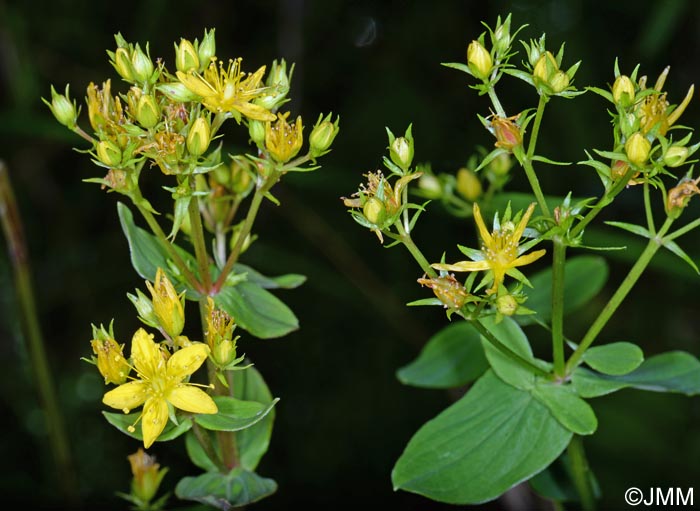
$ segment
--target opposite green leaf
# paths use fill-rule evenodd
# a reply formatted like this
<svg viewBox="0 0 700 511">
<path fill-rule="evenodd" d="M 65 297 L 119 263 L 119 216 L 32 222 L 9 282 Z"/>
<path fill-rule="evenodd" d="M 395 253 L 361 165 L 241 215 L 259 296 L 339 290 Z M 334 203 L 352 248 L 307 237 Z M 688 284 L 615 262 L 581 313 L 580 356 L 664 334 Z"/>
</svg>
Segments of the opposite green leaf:
<svg viewBox="0 0 700 511">
<path fill-rule="evenodd" d="M 185 438 L 185 445 L 188 456 L 194 465 L 208 472 L 217 471 L 218 467 L 211 460 L 208 456 L 192 431 L 189 431 Z M 210 438 L 215 449 L 218 449 L 218 444 L 216 435 L 211 435 Z"/>
<path fill-rule="evenodd" d="M 686 352 L 672 351 L 651 357 L 644 361 L 640 367 L 632 372 L 623 376 L 610 376 L 590 371 L 580 367 L 575 370 L 572 379 L 572 383 L 581 397 L 595 397 L 607 394 L 628 387 L 651 391 L 677 393 L 682 393 L 690 396 L 700 394 L 700 361 L 694 356 Z"/>
<path fill-rule="evenodd" d="M 539 381 L 533 391 L 534 397 L 548 408 L 554 417 L 566 428 L 574 433 L 581 435 L 589 435 L 595 432 L 597 428 L 597 419 L 593 410 L 584 400 L 577 396 L 569 386 Z"/>
<path fill-rule="evenodd" d="M 295 315 L 283 302 L 259 285 L 253 282 L 242 282 L 232 287 L 227 287 L 214 297 L 215 303 L 235 319 L 236 323 L 253 335 L 260 338 L 274 338 L 283 336 L 297 329 L 300 325 Z"/>
<path fill-rule="evenodd" d="M 489 363 L 497 375 L 505 382 L 517 388 L 524 390 L 533 389 L 535 382 L 535 375 L 529 370 L 507 356 L 482 337 L 482 345 Z M 482 320 L 483 325 L 503 344 L 527 360 L 537 364 L 526 336 L 516 322 L 511 317 L 506 317 L 496 325 L 494 317 L 489 317 Z"/>
<path fill-rule="evenodd" d="M 275 399 L 270 403 L 266 405 L 255 401 L 246 401 L 226 396 L 216 396 L 213 398 L 217 405 L 219 411 L 215 414 L 202 414 L 195 416 L 195 422 L 206 429 L 217 431 L 239 431 L 250 427 L 264 418 L 272 409 L 279 399 Z"/>
<path fill-rule="evenodd" d="M 584 362 L 592 368 L 601 373 L 609 375 L 625 375 L 638 368 L 644 360 L 643 352 L 639 346 L 628 342 L 617 342 L 605 345 L 589 348 L 583 356 Z"/>
<path fill-rule="evenodd" d="M 301 286 L 306 280 L 306 276 L 298 274 L 289 274 L 273 277 L 269 277 L 262 274 L 249 266 L 238 263 L 234 265 L 234 274 L 246 274 L 246 280 L 257 284 L 261 287 L 267 289 L 275 289 L 280 288 L 287 289 L 291 289 Z"/>
<path fill-rule="evenodd" d="M 253 426 L 236 433 L 236 440 L 241 465 L 248 470 L 254 470 L 268 449 L 276 411 L 273 407 L 270 412 L 260 421 Z M 254 366 L 245 370 L 233 372 L 233 387 L 237 396 L 242 400 L 255 401 L 267 405 L 273 403 L 273 398 L 263 378 Z"/>
<path fill-rule="evenodd" d="M 585 304 L 598 294 L 608 279 L 608 267 L 604 258 L 597 256 L 587 256 L 574 257 L 565 262 L 564 314 L 571 313 Z M 528 290 L 528 299 L 524 305 L 530 309 L 536 311 L 537 315 L 524 315 L 516 317 L 516 321 L 522 325 L 528 325 L 540 321 L 546 323 L 551 319 L 552 289 L 552 270 L 550 268 L 539 272 L 529 279 L 534 289 Z"/>
<path fill-rule="evenodd" d="M 278 489 L 275 480 L 261 477 L 253 472 L 237 467 L 227 474 L 222 474 L 218 472 L 209 472 L 196 477 L 186 477 L 180 480 L 175 489 L 175 493 L 178 498 L 185 500 L 191 500 L 203 503 L 227 511 L 234 507 L 244 506 L 260 500 L 274 493 Z"/>
<path fill-rule="evenodd" d="M 140 425 L 137 425 L 134 431 L 130 432 L 128 428 L 134 425 L 141 414 L 141 412 L 127 414 L 107 412 L 101 412 L 109 423 L 127 435 L 138 440 L 142 441 L 143 437 Z M 191 420 L 185 418 L 181 420 L 179 424 L 175 425 L 172 421 L 168 421 L 163 431 L 156 440 L 160 442 L 174 439 L 187 432 L 192 426 Z"/>
<path fill-rule="evenodd" d="M 470 382 L 482 375 L 489 367 L 480 342 L 480 335 L 468 321 L 459 321 L 444 328 L 431 338 L 414 361 L 398 370 L 397 377 L 403 384 L 429 388 L 450 388 L 460 386 Z"/>
<path fill-rule="evenodd" d="M 572 434 L 555 419 L 546 407 L 534 398 L 530 392 L 520 390 L 505 383 L 490 370 L 480 378 L 466 395 L 422 427 L 412 438 L 392 471 L 393 488 L 414 492 L 439 501 L 455 504 L 476 504 L 494 499 L 516 484 L 531 477 L 548 466 L 567 447 Z"/>
</svg>

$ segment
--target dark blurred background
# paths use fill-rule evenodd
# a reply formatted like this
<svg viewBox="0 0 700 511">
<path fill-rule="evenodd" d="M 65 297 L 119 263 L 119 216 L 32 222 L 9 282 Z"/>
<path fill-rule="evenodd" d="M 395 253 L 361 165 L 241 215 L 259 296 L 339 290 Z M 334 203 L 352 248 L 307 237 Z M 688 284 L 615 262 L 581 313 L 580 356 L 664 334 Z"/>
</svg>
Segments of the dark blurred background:
<svg viewBox="0 0 700 511">
<path fill-rule="evenodd" d="M 32 2 L 0 1 L 0 156 L 8 165 L 25 224 L 40 315 L 60 399 L 74 450 L 85 509 L 124 509 L 126 504 L 114 497 L 114 490 L 128 491 L 130 473 L 126 456 L 139 446 L 106 423 L 100 413 L 104 387 L 96 370 L 79 359 L 90 354 L 91 323 L 115 322 L 116 338 L 125 343 L 139 324 L 125 294 L 144 284 L 131 268 L 115 205 L 118 198 L 80 180 L 100 174 L 87 157 L 70 148 L 86 148 L 83 141 L 57 124 L 39 98 L 49 98 L 51 83 L 61 92 L 67 82 L 80 104 L 89 81 L 117 80 L 104 51 L 115 47 L 113 34 L 120 31 L 129 42 L 150 42 L 151 55 L 172 62 L 174 40 L 201 38 L 204 28 L 216 27 L 217 53 L 222 58 L 242 56 L 247 70 L 283 57 L 296 63 L 290 108 L 310 126 L 320 111 L 341 115 L 341 132 L 319 172 L 286 178 L 278 191 L 282 207 L 266 206 L 255 229 L 261 237 L 243 259 L 267 274 L 304 273 L 310 279 L 301 289 L 277 293 L 298 314 L 302 329 L 281 340 L 259 341 L 244 335 L 241 344 L 280 400 L 272 444 L 258 471 L 279 481 L 279 493 L 257 505 L 257 509 L 383 507 L 418 510 L 447 508 L 417 496 L 391 490 L 390 471 L 406 443 L 420 425 L 451 403 L 449 393 L 404 387 L 395 379 L 395 370 L 413 359 L 429 336 L 446 323 L 438 308 L 407 309 L 404 303 L 427 295 L 415 282 L 422 272 L 401 248 L 382 249 L 374 235 L 354 223 L 338 199 L 355 191 L 365 172 L 379 168 L 387 144 L 384 126 L 400 134 L 412 121 L 417 161 L 431 161 L 436 172 L 455 172 L 479 146 L 493 144 L 475 116 L 489 114 L 487 99 L 468 89 L 468 76 L 438 65 L 447 61 L 464 61 L 467 44 L 485 29 L 479 23 L 513 12 L 513 25 L 530 24 L 521 34 L 529 39 L 546 32 L 550 50 L 566 41 L 565 67 L 582 60 L 574 85 L 605 87 L 612 82 L 615 55 L 627 74 L 639 62 L 652 83 L 667 63 L 672 67 L 666 87 L 672 104 L 680 102 L 691 82 L 699 83 L 700 4 L 691 0 L 590 2 L 576 0 L 458 1 L 393 1 L 307 0 L 212 2 L 110 2 L 38 0 Z M 603 493 L 602 509 L 620 508 L 627 487 L 689 487 L 700 482 L 700 400 L 628 390 L 594 401 L 600 424 L 598 433 L 584 441 Z M 37 508 L 61 505 L 20 327 L 4 241 L 0 258 L 0 415 L 3 419 L 1 498 Z M 648 355 L 677 348 L 700 354 L 698 280 L 693 271 L 669 254 L 661 254 L 600 339 L 639 342 Z M 603 98 L 588 93 L 576 101 L 552 100 L 545 117 L 540 152 L 554 159 L 583 160 L 583 148 L 611 148 L 609 119 Z M 458 255 L 454 245 L 472 234 L 471 222 L 450 217 L 435 203 L 416 229 L 416 239 L 431 260 Z M 591 168 L 542 167 L 541 178 L 545 193 L 562 195 L 574 188 L 579 196 L 598 194 L 601 185 Z M 639 245 L 629 244 L 627 251 L 611 253 L 611 279 L 603 294 L 568 322 L 567 335 L 578 338 L 630 267 Z M 154 446 L 159 462 L 172 467 L 165 486 L 192 472 L 181 442 Z M 501 99 L 509 114 L 537 104 L 535 89 L 513 79 L 505 79 Z M 624 195 L 607 218 L 640 220 L 639 192 Z M 700 242 L 694 232 L 680 243 L 697 262 Z M 696 100 L 682 117 L 683 124 L 697 127 L 700 115 Z M 544 350 L 547 338 L 529 326 L 536 350 Z M 525 191 L 526 181 L 518 174 L 509 188 Z M 510 509 L 501 500 L 478 509 Z M 605 230 L 590 235 L 602 241 Z M 699 213 L 691 207 L 685 219 Z"/>
</svg>

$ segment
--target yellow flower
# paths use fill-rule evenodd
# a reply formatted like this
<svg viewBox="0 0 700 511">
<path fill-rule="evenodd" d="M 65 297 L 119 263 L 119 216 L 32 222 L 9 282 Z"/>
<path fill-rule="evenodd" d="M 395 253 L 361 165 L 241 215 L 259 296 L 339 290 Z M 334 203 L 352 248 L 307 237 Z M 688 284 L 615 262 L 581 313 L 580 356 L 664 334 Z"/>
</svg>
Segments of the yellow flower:
<svg viewBox="0 0 700 511">
<path fill-rule="evenodd" d="M 211 111 L 218 113 L 230 112 L 239 122 L 241 114 L 248 118 L 263 121 L 270 121 L 276 118 L 270 111 L 263 107 L 252 103 L 253 100 L 268 93 L 268 88 L 261 82 L 265 72 L 265 66 L 260 67 L 255 73 L 247 74 L 241 70 L 241 58 L 229 61 L 228 68 L 221 62 L 212 61 L 202 74 L 193 71 L 187 72 L 177 71 L 176 75 L 182 84 L 195 94 L 202 97 L 202 103 Z"/>
<path fill-rule="evenodd" d="M 184 308 L 181 297 L 177 293 L 173 285 L 160 267 L 158 268 L 153 286 L 148 280 L 146 285 L 152 296 L 153 310 L 162 328 L 173 338 L 179 335 L 183 331 L 185 321 Z"/>
<path fill-rule="evenodd" d="M 105 380 L 105 384 L 112 383 L 119 385 L 126 382 L 130 369 L 130 367 L 122 352 L 124 346 L 118 344 L 115 339 L 107 338 L 98 338 L 92 340 L 91 344 L 93 351 L 97 357 L 96 363 L 99 371 Z"/>
<path fill-rule="evenodd" d="M 275 160 L 281 163 L 285 163 L 296 155 L 302 147 L 303 141 L 303 128 L 301 116 L 298 116 L 296 120 L 290 124 L 287 121 L 289 111 L 284 114 L 278 113 L 276 122 L 267 123 L 265 127 L 265 146 Z"/>
<path fill-rule="evenodd" d="M 543 249 L 522 256 L 519 243 L 521 237 L 534 210 L 535 204 L 530 205 L 516 227 L 512 222 L 505 222 L 489 233 L 482 218 L 478 204 L 474 203 L 473 207 L 474 217 L 483 243 L 481 253 L 469 250 L 472 261 L 463 261 L 452 264 L 433 264 L 432 267 L 439 270 L 463 272 L 478 271 L 491 271 L 493 275 L 493 284 L 486 294 L 496 293 L 506 274 L 519 278 L 520 274 L 515 268 L 529 264 L 543 256 L 547 252 Z"/>
<path fill-rule="evenodd" d="M 642 134 L 646 134 L 656 127 L 659 135 L 664 136 L 668 130 L 680 117 L 687 107 L 691 100 L 694 92 L 694 85 L 691 86 L 681 104 L 674 108 L 671 107 L 667 99 L 667 92 L 661 92 L 670 69 L 668 65 L 658 78 L 653 88 L 657 93 L 646 96 L 637 108 L 636 114 L 640 121 Z M 646 89 L 646 76 L 639 79 L 639 85 L 642 90 Z"/>
<path fill-rule="evenodd" d="M 131 359 L 139 378 L 121 385 L 105 394 L 103 398 L 104 404 L 128 413 L 133 409 L 143 405 L 143 410 L 137 421 L 141 420 L 144 447 L 149 448 L 162 432 L 168 420 L 168 405 L 192 413 L 213 414 L 219 410 L 211 397 L 193 384 L 184 381 L 197 370 L 207 358 L 209 349 L 204 343 L 195 343 L 179 350 L 166 360 L 164 351 L 153 340 L 153 335 L 149 334 L 143 329 L 139 329 L 134 335 L 132 341 Z"/>
</svg>

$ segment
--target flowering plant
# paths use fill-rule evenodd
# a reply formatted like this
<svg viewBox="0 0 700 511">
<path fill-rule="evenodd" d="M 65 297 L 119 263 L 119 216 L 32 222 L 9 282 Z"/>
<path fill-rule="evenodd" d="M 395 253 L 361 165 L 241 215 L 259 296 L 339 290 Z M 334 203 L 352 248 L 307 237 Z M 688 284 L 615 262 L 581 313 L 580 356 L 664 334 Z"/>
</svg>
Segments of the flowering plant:
<svg viewBox="0 0 700 511">
<path fill-rule="evenodd" d="M 693 96 L 693 86 L 678 105 L 671 104 L 663 87 L 670 70 L 665 69 L 652 88 L 637 67 L 624 75 L 615 61 L 612 86 L 579 89 L 573 84 L 580 62 L 565 67 L 564 45 L 555 54 L 547 48 L 545 36 L 524 43 L 525 61 L 520 65 L 513 64 L 515 35 L 509 15 L 468 45 L 466 63 L 443 64 L 469 75 L 477 82 L 469 86 L 490 100 L 491 115 L 477 118 L 495 138 L 494 150 L 481 152 L 455 174 L 433 173 L 429 165 L 414 165 L 414 137 L 410 126 L 402 138 L 389 133 L 389 157 L 383 158 L 388 177 L 379 171 L 367 174 L 368 182 L 344 201 L 355 221 L 393 245 L 404 245 L 424 273 L 417 281 L 435 295 L 410 302 L 410 306 L 440 306 L 452 322 L 432 337 L 416 360 L 397 371 L 401 382 L 419 387 L 450 388 L 472 385 L 456 402 L 418 430 L 396 463 L 392 475 L 394 487 L 453 504 L 476 504 L 494 499 L 525 480 L 539 493 L 556 501 L 577 501 L 585 511 L 595 508 L 597 484 L 584 455 L 583 438 L 596 432 L 599 423 L 589 400 L 626 388 L 693 394 L 700 394 L 700 361 L 691 353 L 674 351 L 645 358 L 642 348 L 630 342 L 599 342 L 606 325 L 659 250 L 666 249 L 698 271 L 697 266 L 675 241 L 700 226 L 700 218 L 677 226 L 690 198 L 700 193 L 690 160 L 700 143 L 691 143 L 692 131 L 676 124 Z M 559 166 L 562 176 L 571 162 L 555 161 L 537 152 L 546 107 L 561 99 L 574 99 L 588 91 L 604 98 L 613 120 L 609 148 L 584 150 L 585 159 L 575 164 L 594 169 L 603 186 L 599 197 L 584 197 L 574 188 L 564 197 L 545 196 L 538 177 L 549 165 Z M 620 247 L 591 246 L 586 230 L 602 211 L 621 195 L 639 200 L 644 225 L 613 221 L 605 223 L 646 239 L 645 249 L 581 338 L 567 336 L 565 317 L 599 294 L 609 274 L 606 260 L 598 255 L 569 255 L 582 250 L 612 250 Z M 431 261 L 411 236 L 432 201 L 440 201 L 451 215 L 473 219 L 479 240 L 457 247 L 468 260 L 453 262 L 450 255 Z M 534 88 L 537 105 L 509 116 L 499 93 L 502 78 L 518 78 Z M 518 165 L 530 184 L 530 194 L 512 193 L 505 188 Z M 537 328 L 542 328 L 550 346 L 539 346 Z M 530 270 L 548 259 L 552 268 Z M 412 196 L 426 198 L 427 202 L 412 202 Z M 552 358 L 539 355 L 550 350 Z M 557 477 L 567 473 L 569 482 Z"/>
</svg>

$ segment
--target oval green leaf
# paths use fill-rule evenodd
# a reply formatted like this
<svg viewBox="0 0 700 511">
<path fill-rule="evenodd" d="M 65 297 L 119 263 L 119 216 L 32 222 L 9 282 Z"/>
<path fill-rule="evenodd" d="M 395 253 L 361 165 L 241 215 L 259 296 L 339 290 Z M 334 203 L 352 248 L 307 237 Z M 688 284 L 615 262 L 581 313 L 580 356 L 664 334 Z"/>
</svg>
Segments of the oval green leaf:
<svg viewBox="0 0 700 511">
<path fill-rule="evenodd" d="M 227 511 L 234 507 L 244 506 L 258 501 L 274 493 L 277 489 L 277 485 L 274 480 L 262 477 L 253 472 L 237 467 L 227 474 L 222 474 L 218 472 L 209 472 L 196 477 L 186 477 L 180 480 L 175 489 L 175 494 L 179 499 L 196 501 Z"/>
<path fill-rule="evenodd" d="M 585 304 L 598 294 L 607 280 L 609 271 L 605 259 L 599 256 L 584 255 L 569 259 L 565 265 L 564 310 L 565 314 L 571 313 Z M 533 287 L 528 293 L 528 299 L 524 305 L 528 308 L 535 311 L 535 315 L 522 315 L 515 318 L 520 325 L 529 325 L 537 322 L 548 323 L 551 317 L 552 287 L 552 270 L 549 268 L 535 274 L 529 279 Z"/>
<path fill-rule="evenodd" d="M 517 388 L 524 390 L 533 389 L 535 382 L 535 375 L 527 369 L 504 354 L 482 336 L 482 345 L 488 361 L 496 374 L 505 382 Z M 527 360 L 537 364 L 533 356 L 531 347 L 526 336 L 518 324 L 511 317 L 505 317 L 501 322 L 496 324 L 493 317 L 487 317 L 480 322 L 503 344 Z"/>
<path fill-rule="evenodd" d="M 393 488 L 414 492 L 435 500 L 456 504 L 476 504 L 494 499 L 516 484 L 533 476 L 548 466 L 567 446 L 572 434 L 555 419 L 546 407 L 533 397 L 531 393 L 506 384 L 490 370 L 480 378 L 466 395 L 426 424 L 414 435 L 396 464 L 392 473 Z"/>
<path fill-rule="evenodd" d="M 264 418 L 272 409 L 279 399 L 275 399 L 266 405 L 255 401 L 246 401 L 226 396 L 216 396 L 213 398 L 217 405 L 219 411 L 215 414 L 199 414 L 195 416 L 195 422 L 199 425 L 206 429 L 217 431 L 238 431 L 243 430 L 252 426 Z"/>
<path fill-rule="evenodd" d="M 138 440 L 143 441 L 141 428 L 138 424 L 133 432 L 130 432 L 128 428 L 134 425 L 139 418 L 141 412 L 127 414 L 102 411 L 103 415 L 109 423 L 127 435 Z M 163 431 L 156 440 L 160 442 L 172 440 L 187 432 L 192 426 L 192 422 L 187 418 L 183 418 L 176 426 L 172 421 L 168 421 Z"/>
<path fill-rule="evenodd" d="M 575 392 L 568 386 L 539 381 L 533 390 L 533 394 L 535 398 L 547 407 L 554 417 L 566 428 L 574 433 L 581 435 L 589 435 L 595 432 L 597 428 L 597 419 L 593 410 L 588 403 L 575 394 Z"/>
<path fill-rule="evenodd" d="M 252 471 L 256 468 L 269 446 L 275 415 L 275 410 L 273 407 L 268 414 L 260 421 L 252 426 L 236 433 L 236 439 L 241 465 L 248 470 Z M 259 402 L 267 406 L 273 402 L 273 397 L 263 378 L 254 366 L 242 371 L 235 371 L 233 375 L 233 387 L 236 394 L 240 399 Z"/>
<path fill-rule="evenodd" d="M 583 356 L 584 362 L 592 368 L 601 373 L 609 375 L 624 375 L 633 371 L 639 367 L 644 360 L 643 352 L 640 347 L 632 343 L 626 342 L 618 342 L 605 345 L 593 347 L 588 349 Z"/>
<path fill-rule="evenodd" d="M 235 319 L 236 323 L 254 336 L 265 339 L 281 337 L 299 328 L 298 320 L 294 314 L 282 301 L 265 289 L 253 282 L 242 282 L 234 286 L 225 288 L 213 298 L 216 304 Z"/>
<path fill-rule="evenodd" d="M 427 388 L 450 388 L 467 384 L 480 376 L 488 369 L 489 365 L 480 342 L 480 335 L 468 321 L 459 321 L 445 327 L 432 337 L 415 360 L 397 371 L 397 377 L 404 384 Z"/>
</svg>

